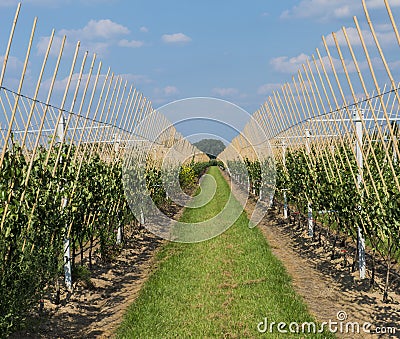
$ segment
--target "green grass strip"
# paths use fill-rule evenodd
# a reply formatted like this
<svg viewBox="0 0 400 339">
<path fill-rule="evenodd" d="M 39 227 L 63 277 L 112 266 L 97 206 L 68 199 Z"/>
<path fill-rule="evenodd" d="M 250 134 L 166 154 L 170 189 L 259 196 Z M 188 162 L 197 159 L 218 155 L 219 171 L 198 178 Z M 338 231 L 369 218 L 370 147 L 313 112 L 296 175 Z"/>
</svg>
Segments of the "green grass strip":
<svg viewBox="0 0 400 339">
<path fill-rule="evenodd" d="M 256 326 L 266 318 L 270 322 L 286 322 L 288 332 L 290 322 L 296 322 L 300 327 L 305 322 L 313 322 L 301 298 L 296 294 L 291 285 L 290 279 L 284 267 L 273 255 L 264 237 L 258 228 L 249 229 L 247 216 L 243 213 L 234 225 L 221 235 L 208 241 L 193 244 L 169 243 L 157 254 L 157 269 L 145 284 L 140 293 L 138 298 L 129 308 L 117 333 L 117 338 L 252 338 L 256 337 L 281 338 L 285 337 L 296 338 L 325 338 L 327 334 L 280 334 L 275 324 L 272 332 L 260 333 Z M 205 206 L 194 209 L 187 208 L 184 212 L 181 220 L 187 222 L 198 222 L 216 215 L 224 206 L 230 194 L 230 189 L 217 167 L 211 167 L 208 173 L 213 176 L 217 184 L 217 195 Z M 237 201 L 237 209 L 241 207 Z"/>
</svg>

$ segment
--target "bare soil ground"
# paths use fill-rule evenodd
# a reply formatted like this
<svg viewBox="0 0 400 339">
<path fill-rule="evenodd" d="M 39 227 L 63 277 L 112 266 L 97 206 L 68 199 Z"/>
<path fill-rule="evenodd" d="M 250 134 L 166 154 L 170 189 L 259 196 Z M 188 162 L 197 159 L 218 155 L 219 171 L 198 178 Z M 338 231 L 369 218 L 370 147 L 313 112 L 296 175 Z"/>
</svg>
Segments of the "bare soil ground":
<svg viewBox="0 0 400 339">
<path fill-rule="evenodd" d="M 302 231 L 300 238 L 294 238 L 293 226 L 288 223 L 278 222 L 280 218 L 276 210 L 270 211 L 259 226 L 270 245 L 274 254 L 285 266 L 291 277 L 294 288 L 304 299 L 314 317 L 321 322 L 338 321 L 338 313 L 346 314 L 345 322 L 356 322 L 361 325 L 367 322 L 379 327 L 396 328 L 397 332 L 393 335 L 368 335 L 368 338 L 400 338 L 400 295 L 394 292 L 390 294 L 391 300 L 387 303 L 382 303 L 382 293 L 380 289 L 370 289 L 368 280 L 360 281 L 358 277 L 358 271 L 351 273 L 349 267 L 342 267 L 342 256 L 338 252 L 338 259 L 331 261 L 330 257 L 331 253 L 315 247 Z M 365 332 L 358 335 L 352 333 L 348 335 L 338 335 L 338 337 L 349 338 L 366 338 Z M 382 280 L 378 278 L 378 283 Z"/>
<path fill-rule="evenodd" d="M 283 214 L 278 205 L 266 210 L 266 215 L 258 225 L 270 245 L 275 256 L 283 263 L 292 279 L 292 283 L 297 293 L 302 296 L 308 307 L 311 314 L 320 322 L 339 321 L 337 317 L 345 315 L 344 325 L 348 322 L 356 322 L 362 326 L 366 321 L 373 325 L 371 329 L 378 327 L 381 332 L 396 332 L 380 334 L 375 333 L 367 334 L 360 329 L 360 334 L 354 333 L 337 333 L 337 337 L 342 338 L 400 338 L 400 296 L 398 286 L 391 290 L 388 303 L 382 302 L 382 292 L 380 288 L 370 289 L 368 278 L 360 282 L 358 271 L 351 273 L 352 259 L 353 255 L 348 254 L 356 250 L 346 243 L 346 251 L 337 244 L 335 248 L 335 259 L 331 261 L 332 247 L 332 240 L 327 236 L 321 236 L 324 246 L 320 246 L 319 242 L 313 241 L 308 237 L 305 227 L 295 226 L 287 220 L 283 219 Z M 256 206 L 254 198 L 250 197 L 246 206 L 246 212 L 250 216 Z M 377 285 L 383 285 L 384 268 L 378 264 Z M 236 196 L 247 194 L 242 188 L 231 184 L 232 190 Z M 347 262 L 344 266 L 344 255 L 346 255 Z M 368 271 L 367 276 L 372 273 Z"/>
<path fill-rule="evenodd" d="M 29 322 L 31 325 L 29 330 L 25 330 L 14 334 L 9 338 L 29 338 L 52 339 L 61 338 L 65 339 L 74 338 L 111 338 L 115 336 L 115 332 L 123 317 L 126 310 L 136 299 L 142 286 L 151 274 L 157 268 L 154 258 L 156 253 L 165 241 L 159 238 L 140 225 L 131 233 L 125 235 L 124 246 L 120 254 L 111 262 L 105 263 L 95 256 L 89 285 L 83 281 L 74 282 L 72 295 L 65 288 L 61 294 L 61 302 L 58 306 L 54 304 L 55 297 L 54 293 L 47 295 L 44 301 L 44 312 L 32 314 L 32 318 Z M 179 206 L 173 204 L 164 212 L 174 219 L 178 219 L 184 210 Z"/>
<path fill-rule="evenodd" d="M 99 262 L 95 264 L 91 276 L 93 287 L 89 288 L 83 282 L 75 284 L 73 294 L 69 295 L 67 291 L 63 291 L 60 305 L 54 305 L 52 295 L 45 299 L 44 313 L 41 317 L 35 316 L 36 324 L 31 331 L 23 331 L 15 334 L 11 338 L 111 338 L 121 320 L 126 309 L 135 299 L 151 271 L 155 269 L 153 262 L 154 255 L 162 242 L 146 230 L 142 229 L 128 238 L 122 253 L 111 263 L 106 264 Z"/>
<path fill-rule="evenodd" d="M 343 266 L 343 253 L 340 247 L 336 249 L 338 259 L 331 261 L 331 253 L 309 240 L 303 227 L 296 227 L 282 218 L 282 214 L 277 207 L 269 209 L 259 226 L 271 247 L 273 252 L 284 265 L 291 277 L 294 288 L 303 297 L 311 312 L 319 322 L 337 321 L 337 312 L 346 312 L 347 321 L 360 323 L 369 322 L 376 326 L 387 327 L 397 327 L 396 334 L 337 334 L 341 338 L 400 338 L 400 299 L 399 290 L 391 291 L 389 303 L 382 303 L 382 292 L 378 290 L 370 290 L 368 281 L 360 281 L 355 273 L 350 273 L 351 258 L 347 266 Z M 76 285 L 72 297 L 64 291 L 61 305 L 56 306 L 49 299 L 45 300 L 45 315 L 35 317 L 36 325 L 31 333 L 27 331 L 16 334 L 11 338 L 112 338 L 127 308 L 136 298 L 142 286 L 156 266 L 154 255 L 163 242 L 145 229 L 141 229 L 127 238 L 126 246 L 114 262 L 106 264 L 99 262 L 94 266 L 91 280 L 94 286 L 91 290 L 82 284 Z M 246 211 L 250 216 L 255 206 L 255 200 L 250 198 L 246 206 Z M 246 193 L 241 189 L 231 185 L 233 191 L 236 196 Z M 378 275 L 378 284 L 382 278 Z M 174 218 L 179 217 L 180 212 Z"/>
</svg>

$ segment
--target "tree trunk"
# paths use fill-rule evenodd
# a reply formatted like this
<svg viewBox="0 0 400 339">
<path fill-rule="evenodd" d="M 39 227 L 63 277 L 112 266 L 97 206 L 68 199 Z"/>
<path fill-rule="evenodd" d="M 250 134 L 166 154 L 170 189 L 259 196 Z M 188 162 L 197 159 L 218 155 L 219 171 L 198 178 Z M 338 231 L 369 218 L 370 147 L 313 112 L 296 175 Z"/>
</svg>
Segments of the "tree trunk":
<svg viewBox="0 0 400 339">
<path fill-rule="evenodd" d="M 92 234 L 90 238 L 89 253 L 89 269 L 92 270 L 92 256 L 93 242 L 93 238 Z"/>
<path fill-rule="evenodd" d="M 390 254 L 387 259 L 387 268 L 385 281 L 383 297 L 383 302 L 388 302 L 388 292 L 390 280 L 391 259 L 391 258 Z"/>
<path fill-rule="evenodd" d="M 331 256 L 331 260 L 332 262 L 335 258 L 335 252 L 337 239 L 337 235 L 334 235 L 334 239 L 332 249 Z"/>
<path fill-rule="evenodd" d="M 75 266 L 76 247 L 76 243 L 74 239 L 74 235 L 72 233 L 71 236 L 72 250 L 71 261 L 71 265 L 73 269 Z"/>
<path fill-rule="evenodd" d="M 77 241 L 79 242 L 80 252 L 80 257 L 81 265 L 83 265 L 84 257 L 83 239 L 81 238 Z"/>
<path fill-rule="evenodd" d="M 357 235 L 356 249 L 355 254 L 353 260 L 352 269 L 352 273 L 354 273 L 356 269 L 356 265 L 358 260 L 359 252 L 359 240 Z"/>
<path fill-rule="evenodd" d="M 59 279 L 57 276 L 56 281 L 56 289 L 55 304 L 58 305 L 60 304 L 60 288 Z"/>
<path fill-rule="evenodd" d="M 375 286 L 375 253 L 373 250 L 372 257 L 372 261 L 371 274 L 370 285 L 370 289 L 373 289 Z"/>
</svg>

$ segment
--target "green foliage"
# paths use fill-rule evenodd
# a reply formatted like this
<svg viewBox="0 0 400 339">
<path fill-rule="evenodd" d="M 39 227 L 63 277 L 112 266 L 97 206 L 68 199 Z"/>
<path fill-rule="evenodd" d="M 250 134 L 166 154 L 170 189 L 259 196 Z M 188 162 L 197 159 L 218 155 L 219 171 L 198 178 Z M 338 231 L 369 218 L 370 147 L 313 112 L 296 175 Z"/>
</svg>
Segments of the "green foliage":
<svg viewBox="0 0 400 339">
<path fill-rule="evenodd" d="M 324 222 L 334 223 L 339 231 L 352 236 L 356 242 L 358 226 L 362 229 L 367 241 L 372 247 L 374 252 L 380 253 L 385 260 L 396 258 L 399 254 L 400 246 L 400 193 L 396 187 L 395 177 L 400 178 L 400 167 L 398 163 L 394 162 L 394 173 L 388 162 L 384 146 L 381 142 L 374 142 L 368 152 L 368 157 L 364 161 L 362 177 L 364 181 L 359 189 L 357 182 L 358 168 L 353 150 L 347 145 L 339 147 L 335 147 L 334 151 L 329 150 L 317 153 L 313 148 L 308 156 L 303 149 L 287 153 L 285 168 L 282 163 L 277 165 L 277 190 L 287 189 L 289 202 L 294 205 L 302 212 L 306 211 L 308 200 L 312 203 L 314 219 L 319 219 Z M 328 217 L 319 215 L 317 211 L 331 211 Z M 393 157 L 391 144 L 389 142 L 389 156 Z"/>
<path fill-rule="evenodd" d="M 263 198 L 272 196 L 275 190 L 276 180 L 274 160 L 270 157 L 266 157 L 265 159 L 250 161 L 247 157 L 243 162 L 238 160 L 234 161 L 228 161 L 227 165 L 232 178 L 250 190 L 250 191 L 258 196 L 261 195 Z"/>
<path fill-rule="evenodd" d="M 5 154 L 0 177 L 0 213 L 4 218 L 0 234 L 0 333 L 5 336 L 18 329 L 48 291 L 55 288 L 55 281 L 61 276 L 63 261 L 63 239 L 69 237 L 72 255 L 73 281 L 83 281 L 88 288 L 92 285 L 90 279 L 91 257 L 93 249 L 104 260 L 111 260 L 120 247 L 115 243 L 118 226 L 131 225 L 134 218 L 126 200 L 122 176 L 124 175 L 121 161 L 106 162 L 97 154 L 82 153 L 75 157 L 77 151 L 73 145 L 56 145 L 49 154 L 46 148 L 39 147 L 34 154 L 22 150 L 16 143 Z M 148 165 L 143 170 L 147 190 L 157 206 L 168 203 L 160 169 Z M 179 168 L 180 185 L 185 188 L 192 187 L 210 164 L 206 163 L 192 163 Z M 89 268 L 85 267 L 83 250 L 89 244 Z M 82 260 L 78 266 L 74 264 L 78 249 Z M 137 176 L 130 179 L 137 180 Z M 62 207 L 66 200 L 66 206 Z"/>
<path fill-rule="evenodd" d="M 215 139 L 203 139 L 193 144 L 195 146 L 200 150 L 205 153 L 211 158 L 209 159 L 214 159 L 224 150 L 226 146 L 225 145 L 221 140 Z"/>
<path fill-rule="evenodd" d="M 92 281 L 91 280 L 91 272 L 89 268 L 83 265 L 77 265 L 73 267 L 73 273 L 72 278 L 74 282 L 80 282 L 84 284 L 86 288 L 93 289 L 94 289 L 94 285 Z"/>
<path fill-rule="evenodd" d="M 69 145 L 64 145 L 62 150 L 57 145 L 52 151 L 47 162 L 48 150 L 38 147 L 33 159 L 30 174 L 29 167 L 32 154 L 24 155 L 21 148 L 15 144 L 6 153 L 1 171 L 0 184 L 0 211 L 2 216 L 6 209 L 3 227 L 0 231 L 0 332 L 6 334 L 18 328 L 49 288 L 53 287 L 54 281 L 59 274 L 63 256 L 63 238 L 70 235 L 72 250 L 85 239 L 98 239 L 100 244 L 99 253 L 104 259 L 115 245 L 115 230 L 120 222 L 128 222 L 131 217 L 125 203 L 121 178 L 121 165 L 104 163 L 99 156 L 86 157 L 82 164 L 72 162 L 75 149 L 71 147 L 69 158 L 67 154 Z M 63 199 L 67 199 L 68 203 L 65 209 L 61 208 Z"/>
<path fill-rule="evenodd" d="M 288 151 L 285 158 L 285 164 L 279 161 L 276 165 L 276 196 L 282 200 L 284 189 L 290 205 L 295 206 L 303 215 L 307 215 L 307 206 L 310 201 L 313 212 L 313 218 L 329 226 L 334 225 L 335 229 L 342 233 L 350 236 L 357 242 L 357 232 L 358 226 L 363 231 L 366 241 L 371 247 L 374 253 L 379 253 L 388 265 L 388 270 L 393 259 L 399 259 L 400 251 L 400 193 L 395 182 L 400 180 L 400 165 L 398 161 L 392 161 L 393 169 L 387 157 L 394 159 L 393 141 L 389 141 L 386 145 L 381 142 L 374 142 L 369 147 L 365 140 L 364 145 L 367 156 L 364 161 L 361 186 L 359 187 L 357 178 L 359 171 L 355 157 L 355 153 L 351 145 L 344 145 L 331 147 L 321 151 L 311 147 L 309 154 L 303 149 Z M 261 172 L 270 165 L 246 159 L 242 161 L 229 161 L 228 166 L 234 179 L 244 185 L 257 194 L 260 188 L 268 185 L 269 179 L 262 179 Z M 372 134 L 371 139 L 380 139 Z"/>
</svg>

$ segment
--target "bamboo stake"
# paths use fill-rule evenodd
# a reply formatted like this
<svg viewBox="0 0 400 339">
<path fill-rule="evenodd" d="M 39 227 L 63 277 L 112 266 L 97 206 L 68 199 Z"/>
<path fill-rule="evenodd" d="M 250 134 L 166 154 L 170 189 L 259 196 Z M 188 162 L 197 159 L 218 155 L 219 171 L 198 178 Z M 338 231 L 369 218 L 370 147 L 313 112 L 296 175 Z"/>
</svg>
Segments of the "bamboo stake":
<svg viewBox="0 0 400 339">
<path fill-rule="evenodd" d="M 48 93 L 45 107 L 48 108 L 56 79 L 58 73 L 59 67 L 65 44 L 65 41 L 66 37 L 64 36 L 62 40 L 60 48 L 58 57 L 56 63 Z M 32 223 L 32 219 L 38 202 L 41 190 L 39 188 L 36 193 L 35 203 L 33 205 L 31 209 L 27 227 L 27 232 L 30 228 Z M 47 168 L 48 160 L 52 151 L 53 143 L 50 143 L 50 145 L 48 149 L 46 159 L 44 163 L 43 168 Z M 24 243 L 21 251 L 25 251 L 24 250 L 26 242 L 24 239 Z M 56 167 L 57 163 L 57 161 L 55 165 Z"/>
<path fill-rule="evenodd" d="M 325 85 L 320 71 L 318 65 L 317 61 L 314 55 L 312 56 L 314 65 L 318 75 L 319 80 L 323 89 L 324 95 L 326 100 L 329 107 L 329 112 L 333 113 L 334 111 Z M 329 131 L 332 135 L 336 133 L 338 134 L 338 139 L 342 148 L 345 149 L 345 142 L 343 138 L 337 121 L 335 116 L 334 114 L 334 119 L 333 123 L 327 123 L 329 127 Z M 334 151 L 330 148 L 332 154 L 332 158 L 333 158 L 337 169 L 337 173 L 339 173 L 340 173 L 340 168 L 337 165 L 336 157 L 335 156 Z M 345 165 L 341 156 L 339 159 L 340 160 L 341 168 L 345 170 Z M 321 62 L 324 73 L 329 83 L 329 79 L 327 75 L 322 62 Z M 339 174 L 339 177 L 341 178 L 341 175 Z M 340 181 L 342 184 L 342 180 L 340 179 Z M 334 127 L 331 126 L 333 125 Z"/>
<path fill-rule="evenodd" d="M 344 123 L 344 119 L 339 105 L 330 80 L 327 74 L 327 72 L 324 64 L 322 58 L 318 49 L 316 49 L 317 54 L 325 77 L 327 81 L 330 91 L 335 103 L 336 111 L 339 115 L 339 119 L 345 130 L 343 135 L 347 137 L 347 141 L 343 136 L 344 155 L 345 153 L 346 162 L 350 171 L 352 175 L 353 180 L 358 193 L 360 193 L 357 183 L 357 179 L 355 174 L 352 168 L 351 162 L 349 158 L 345 147 L 346 143 L 349 144 L 351 143 L 350 134 L 346 124 Z M 329 49 L 327 49 L 327 54 L 334 76 L 337 82 L 339 81 L 337 76 L 335 67 L 332 58 L 330 54 Z M 338 132 L 340 131 L 338 124 L 335 117 L 334 123 Z M 355 159 L 356 158 L 355 151 L 352 147 L 350 149 Z M 365 187 L 366 192 L 368 193 L 367 187 Z"/>
<path fill-rule="evenodd" d="M 310 84 L 310 87 L 313 92 L 313 96 L 315 101 L 317 102 L 313 88 L 315 88 L 315 92 L 317 93 L 318 99 L 321 105 L 322 112 L 326 112 L 326 108 L 322 99 L 318 86 L 311 67 L 309 60 L 307 60 L 307 64 L 309 72 L 304 68 L 305 73 Z M 330 183 L 335 176 L 333 168 L 331 163 L 329 159 L 333 159 L 335 167 L 337 171 L 336 174 L 338 177 L 341 184 L 342 182 L 342 178 L 339 171 L 337 169 L 338 165 L 334 156 L 331 151 L 331 158 L 329 156 L 328 150 L 332 149 L 329 147 L 323 147 L 324 156 L 323 160 L 325 171 L 326 169 L 326 162 L 329 168 L 329 174 L 326 172 L 328 179 L 330 178 Z M 321 124 L 323 128 L 322 131 L 318 128 L 318 132 L 321 136 L 324 135 L 334 135 L 334 134 L 329 123 L 327 129 L 326 124 Z M 317 117 L 322 115 L 319 105 L 317 105 L 318 112 Z M 312 76 L 310 80 L 309 74 Z M 311 82 L 312 79 L 312 84 Z"/>
<path fill-rule="evenodd" d="M 354 21 L 360 38 L 369 67 L 373 80 L 378 97 L 382 104 L 383 114 L 389 129 L 392 140 L 394 139 L 393 131 L 390 125 L 390 120 L 385 106 L 382 97 L 378 83 L 376 78 L 374 69 L 372 65 L 368 50 L 366 46 L 365 42 L 356 17 L 354 17 Z M 385 149 L 385 152 L 388 157 L 389 165 L 394 176 L 396 186 L 400 191 L 400 185 L 390 157 L 388 153 L 386 145 L 384 145 Z M 399 150 L 396 143 L 395 149 L 397 156 L 400 156 Z M 381 135 L 380 128 L 378 131 L 383 141 L 383 136 Z M 373 115 L 374 117 L 374 112 L 371 112 Z"/>
<path fill-rule="evenodd" d="M 400 97 L 393 77 L 384 55 L 381 47 L 376 35 L 375 30 L 372 23 L 364 0 L 362 2 L 367 20 L 376 46 L 389 78 L 396 97 L 400 105 Z M 383 104 L 382 107 L 385 117 L 388 130 L 393 141 L 394 135 L 393 130 L 391 126 L 391 122 L 387 114 L 386 106 L 381 102 Z M 400 156 L 399 150 L 396 144 L 394 149 L 398 157 Z M 390 156 L 388 160 L 390 163 L 391 169 L 393 168 L 393 164 L 391 163 Z M 373 75 L 375 86 L 377 85 L 374 72 Z M 364 52 L 366 49 L 365 43 L 363 44 Z M 369 63 L 371 70 L 372 66 L 372 63 Z M 398 181 L 396 179 L 396 185 L 398 185 Z M 360 36 L 361 32 L 358 30 Z M 397 179 L 395 173 L 394 175 Z M 369 59 L 369 56 L 366 58 Z M 399 186 L 398 189 L 400 190 Z M 398 34 L 398 32 L 395 33 Z"/>
<path fill-rule="evenodd" d="M 37 83 L 33 98 L 33 102 L 30 110 L 26 124 L 26 128 L 22 139 L 21 146 L 22 147 L 24 146 L 27 135 L 28 129 L 34 110 L 36 106 L 35 104 L 41 84 L 42 78 L 45 68 L 50 51 L 52 45 L 54 34 L 54 28 L 51 33 L 48 45 L 42 65 L 42 66 L 39 77 Z"/>
<path fill-rule="evenodd" d="M 400 45 L 400 37 L 395 20 L 394 20 L 390 5 L 389 4 L 388 0 L 384 0 L 385 6 L 387 10 L 392 26 L 395 33 L 398 44 Z"/>
<path fill-rule="evenodd" d="M 79 91 L 80 86 L 86 61 L 88 54 L 87 50 L 84 54 L 81 64 L 80 71 L 78 76 L 76 85 L 69 112 L 70 112 L 65 128 L 66 132 L 69 128 L 69 123 L 71 119 L 74 114 L 74 109 Z M 70 158 L 73 145 L 74 145 L 75 137 L 80 117 L 80 111 L 75 115 L 76 122 L 73 128 L 72 126 L 72 131 L 71 140 L 68 146 L 67 154 L 66 159 Z M 66 167 L 68 162 L 65 160 L 62 173 L 65 173 Z M 86 93 L 85 88 L 81 101 L 81 103 L 84 101 Z M 79 109 L 83 106 L 81 104 Z M 76 146 L 79 147 L 79 145 Z"/>
<path fill-rule="evenodd" d="M 31 34 L 28 45 L 25 59 L 22 72 L 20 79 L 16 97 L 12 113 L 3 147 L 0 158 L 0 169 L 2 166 L 6 152 L 7 152 L 8 144 L 12 132 L 12 128 L 18 106 L 19 99 L 21 94 L 22 88 L 24 82 L 26 70 L 28 65 L 32 44 L 35 32 L 37 20 L 35 16 L 32 28 Z M 2 68 L 5 69 L 5 63 Z M 2 82 L 2 77 L 0 79 Z"/>
<path fill-rule="evenodd" d="M 21 3 L 18 3 L 18 4 L 13 22 L 6 50 L 3 61 L 3 64 L 0 76 L 0 87 L 2 87 L 5 74 L 8 60 L 9 54 L 11 47 L 15 30 L 17 23 L 20 10 L 21 6 Z"/>
<path fill-rule="evenodd" d="M 105 96 L 101 110 L 100 114 L 99 121 L 103 121 L 103 117 L 106 106 L 111 88 L 114 81 L 114 73 L 112 73 L 108 84 Z M 93 142 L 91 146 L 90 151 L 88 157 L 90 158 L 94 152 L 96 146 L 95 142 Z M 94 141 L 98 140 L 99 140 L 98 137 L 99 129 L 96 129 L 94 137 Z M 107 76 L 107 77 L 104 84 L 105 87 L 108 79 L 109 73 L 108 71 Z M 96 108 L 96 112 L 97 114 L 97 110 L 100 107 Z M 100 100 L 98 104 L 100 105 Z M 102 92 L 101 97 L 103 94 Z M 106 87 L 102 88 L 105 89 L 105 88 Z"/>
<path fill-rule="evenodd" d="M 64 93 L 60 107 L 55 129 L 57 129 L 63 116 L 64 107 L 71 82 L 72 81 L 73 73 L 78 55 L 79 50 L 80 46 L 79 40 L 76 45 L 75 51 L 71 66 L 70 71 Z M 67 120 L 67 123 L 65 129 L 62 140 L 60 140 L 60 145 L 58 151 L 56 160 L 52 175 L 55 176 L 58 164 L 60 160 L 62 149 L 65 141 L 65 137 L 69 123 L 70 118 L 71 118 L 69 113 Z M 54 133 L 50 146 L 52 147 L 55 141 L 56 137 L 56 133 Z M 47 157 L 45 163 L 48 163 L 50 155 L 49 152 Z M 66 38 L 64 35 L 64 42 Z"/>
<path fill-rule="evenodd" d="M 123 90 L 117 107 L 117 99 L 113 111 L 113 117 L 110 119 L 112 128 L 111 127 L 106 135 L 106 140 L 113 139 L 117 130 L 119 130 L 119 127 L 117 127 L 117 121 L 120 115 L 121 111 L 122 104 L 125 97 L 125 94 L 127 86 L 127 81 L 125 81 L 123 88 Z M 112 158 L 113 152 L 112 152 L 111 151 L 110 158 Z M 105 144 L 103 142 L 103 150 Z M 122 78 L 121 81 L 122 83 Z"/>
<path fill-rule="evenodd" d="M 317 154 L 321 157 L 323 165 L 325 172 L 325 174 L 329 181 L 331 181 L 331 175 L 333 175 L 333 171 L 330 173 L 328 172 L 326 163 L 324 158 L 328 158 L 327 153 L 326 147 L 323 146 L 324 140 L 326 137 L 327 133 L 325 128 L 321 131 L 319 124 L 315 122 L 315 129 L 317 130 L 317 134 L 316 139 L 312 140 L 315 147 Z M 313 105 L 309 105 L 312 107 L 312 112 L 313 116 L 311 118 L 313 119 L 321 114 L 320 107 L 319 107 L 312 83 L 306 68 L 303 63 L 303 69 L 306 76 L 308 82 L 308 86 L 310 89 L 315 106 L 317 111 L 314 110 Z M 308 97 L 311 102 L 311 99 L 308 93 L 306 84 L 302 85 L 305 89 Z M 311 124 L 315 120 L 311 120 Z M 307 59 L 308 67 L 309 63 Z M 329 160 L 327 164 L 330 164 Z M 313 73 L 310 71 L 311 75 Z M 302 74 L 299 72 L 300 76 Z M 315 90 L 318 92 L 318 89 Z M 315 80 L 314 83 L 315 85 Z"/>
<path fill-rule="evenodd" d="M 336 37 L 335 33 L 332 33 L 342 64 L 351 93 L 355 102 L 357 101 L 350 77 L 347 71 L 347 67 L 344 60 L 341 50 Z M 361 139 L 360 141 L 356 135 L 356 141 L 359 145 L 362 155 L 364 159 L 364 166 L 367 170 L 373 185 L 375 193 L 377 192 L 370 169 L 365 153 L 362 148 L 363 143 Z M 374 150 L 372 150 L 372 154 L 380 177 L 384 186 L 384 190 L 387 191 L 387 188 L 383 178 L 383 175 L 376 157 Z M 362 125 L 363 130 L 367 131 L 367 130 L 364 118 L 362 116 L 360 109 L 358 105 L 356 105 L 357 113 Z M 369 142 L 370 142 L 370 138 L 369 133 L 363 133 Z M 360 170 L 361 180 L 364 181 L 363 174 Z M 375 123 L 376 122 L 376 118 L 373 114 L 374 118 Z M 358 164 L 359 168 L 361 166 Z M 354 129 L 355 131 L 355 126 Z"/>
</svg>

